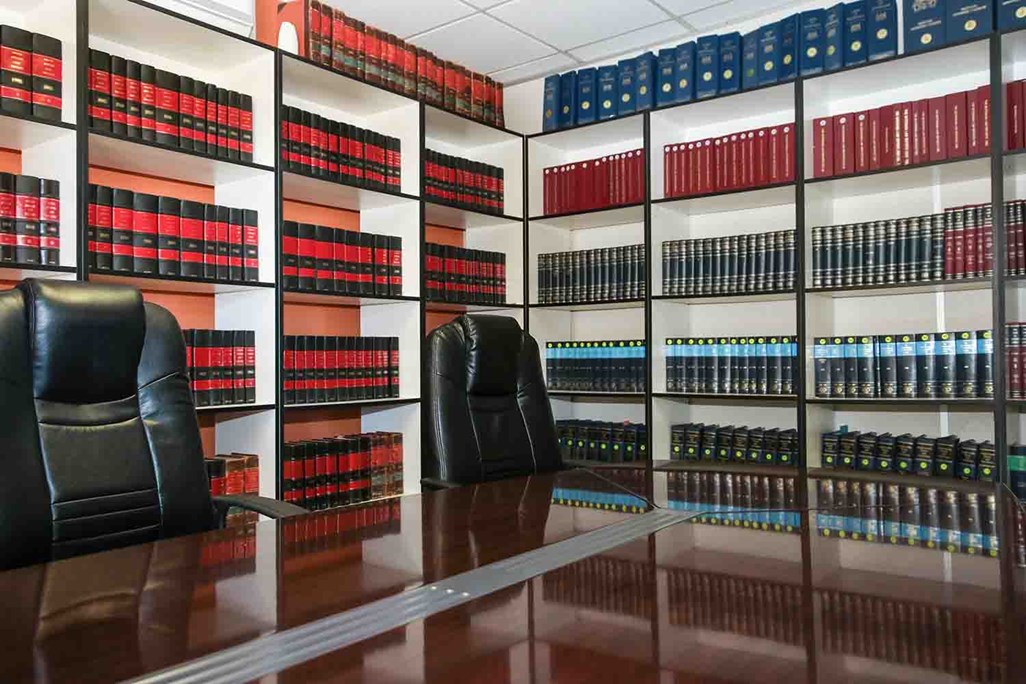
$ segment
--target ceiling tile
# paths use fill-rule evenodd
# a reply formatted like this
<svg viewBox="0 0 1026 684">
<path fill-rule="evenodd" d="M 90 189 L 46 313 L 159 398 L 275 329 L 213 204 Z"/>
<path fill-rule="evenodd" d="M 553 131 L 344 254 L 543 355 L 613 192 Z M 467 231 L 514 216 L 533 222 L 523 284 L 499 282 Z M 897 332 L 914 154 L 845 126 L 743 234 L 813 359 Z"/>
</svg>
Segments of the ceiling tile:
<svg viewBox="0 0 1026 684">
<path fill-rule="evenodd" d="M 735 25 L 748 18 L 765 16 L 773 10 L 782 6 L 797 4 L 790 0 L 728 0 L 719 4 L 684 15 L 680 18 L 699 31 L 721 28 Z"/>
<path fill-rule="evenodd" d="M 650 25 L 669 18 L 668 14 L 647 0 L 589 0 L 585 3 L 565 0 L 514 0 L 489 11 L 492 15 L 558 48 L 563 50 L 609 38 L 618 34 Z"/>
<path fill-rule="evenodd" d="M 550 56 L 506 69 L 501 70 L 488 74 L 494 79 L 507 85 L 511 85 L 520 82 L 566 70 L 576 65 L 577 61 L 562 53 L 558 53 Z"/>
<path fill-rule="evenodd" d="M 458 0 L 417 0 L 417 8 L 414 12 L 406 2 L 384 2 L 380 0 L 332 0 L 331 5 L 340 10 L 380 29 L 404 38 L 447 23 L 474 13 L 474 8 Z"/>
<path fill-rule="evenodd" d="M 552 54 L 554 50 L 542 43 L 483 14 L 476 14 L 439 28 L 414 36 L 410 39 L 418 46 L 432 51 L 444 59 L 453 60 L 473 70 L 486 73 L 510 67 Z"/>
<path fill-rule="evenodd" d="M 488 9 L 497 5 L 504 4 L 502 3 L 507 2 L 510 0 L 464 0 L 475 7 L 482 9 Z"/>
<path fill-rule="evenodd" d="M 590 62 L 614 56 L 679 39 L 683 41 L 688 33 L 687 29 L 676 21 L 666 21 L 613 38 L 571 50 L 572 55 L 584 62 Z"/>
<path fill-rule="evenodd" d="M 723 4 L 727 0 L 656 0 L 663 8 L 677 16 L 687 14 L 713 6 Z"/>
</svg>

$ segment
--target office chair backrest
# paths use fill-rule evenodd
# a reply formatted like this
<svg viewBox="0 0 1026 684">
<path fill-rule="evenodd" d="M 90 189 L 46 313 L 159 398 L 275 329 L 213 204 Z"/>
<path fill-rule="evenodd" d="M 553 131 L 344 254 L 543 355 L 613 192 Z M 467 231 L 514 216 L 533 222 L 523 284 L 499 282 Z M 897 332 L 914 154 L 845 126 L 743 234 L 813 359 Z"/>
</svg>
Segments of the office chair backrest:
<svg viewBox="0 0 1026 684">
<path fill-rule="evenodd" d="M 175 318 L 162 307 L 145 303 L 134 288 L 72 282 L 28 280 L 0 296 L 0 527 L 0 569 L 213 528 L 215 523 L 199 432 L 185 369 L 184 339 Z"/>
<path fill-rule="evenodd" d="M 514 318 L 486 315 L 465 315 L 433 331 L 428 339 L 428 433 L 424 461 L 424 476 L 458 484 L 466 484 L 556 470 L 562 467 L 551 409 L 545 388 L 537 342 L 524 332 Z"/>
</svg>

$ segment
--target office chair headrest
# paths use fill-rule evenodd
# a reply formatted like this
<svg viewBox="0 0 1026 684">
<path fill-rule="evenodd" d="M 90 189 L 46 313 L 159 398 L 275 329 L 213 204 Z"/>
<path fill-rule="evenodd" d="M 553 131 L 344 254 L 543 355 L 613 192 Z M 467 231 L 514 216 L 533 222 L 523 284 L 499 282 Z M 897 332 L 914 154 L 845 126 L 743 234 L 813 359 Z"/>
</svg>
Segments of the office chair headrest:
<svg viewBox="0 0 1026 684">
<path fill-rule="evenodd" d="M 516 392 L 521 351 L 523 343 L 523 331 L 515 318 L 491 315 L 465 315 L 456 320 L 462 329 L 466 342 L 467 366 L 467 391 L 474 394 L 491 395 L 511 394 Z"/>
</svg>

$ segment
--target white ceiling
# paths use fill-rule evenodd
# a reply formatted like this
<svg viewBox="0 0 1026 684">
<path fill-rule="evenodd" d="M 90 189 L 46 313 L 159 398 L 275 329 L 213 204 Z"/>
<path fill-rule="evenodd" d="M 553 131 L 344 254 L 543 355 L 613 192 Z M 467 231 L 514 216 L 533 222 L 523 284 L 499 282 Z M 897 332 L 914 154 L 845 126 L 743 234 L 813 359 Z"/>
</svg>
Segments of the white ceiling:
<svg viewBox="0 0 1026 684">
<path fill-rule="evenodd" d="M 479 72 L 483 72 L 509 85 L 660 45 L 673 44 L 712 30 L 725 29 L 760 16 L 809 5 L 808 0 L 327 0 L 329 4 L 368 23 Z"/>
</svg>

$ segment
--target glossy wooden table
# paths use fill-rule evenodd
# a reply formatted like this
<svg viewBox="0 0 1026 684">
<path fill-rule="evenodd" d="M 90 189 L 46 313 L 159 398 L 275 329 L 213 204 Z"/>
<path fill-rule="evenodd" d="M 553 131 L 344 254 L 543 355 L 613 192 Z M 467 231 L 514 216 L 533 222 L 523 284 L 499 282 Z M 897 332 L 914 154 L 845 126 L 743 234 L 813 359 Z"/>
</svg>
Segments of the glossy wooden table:
<svg viewBox="0 0 1026 684">
<path fill-rule="evenodd" d="M 276 681 L 479 682 L 873 682 L 1024 681 L 1022 574 L 1010 556 L 994 559 L 823 537 L 811 512 L 791 510 L 798 527 L 791 533 L 685 520 L 672 527 L 279 673 Z M 657 506 L 668 506 L 666 476 L 658 473 L 650 491 L 638 471 L 602 471 L 596 474 L 575 471 L 404 498 L 344 511 L 159 542 L 0 574 L 0 595 L 4 612 L 0 681 L 111 681 L 142 675 L 270 633 L 296 626 L 628 519 L 649 507 L 623 492 L 648 493 Z M 1011 503 L 1002 500 L 1002 545 L 1011 539 Z M 627 512 L 608 510 L 611 501 L 632 503 Z"/>
</svg>

